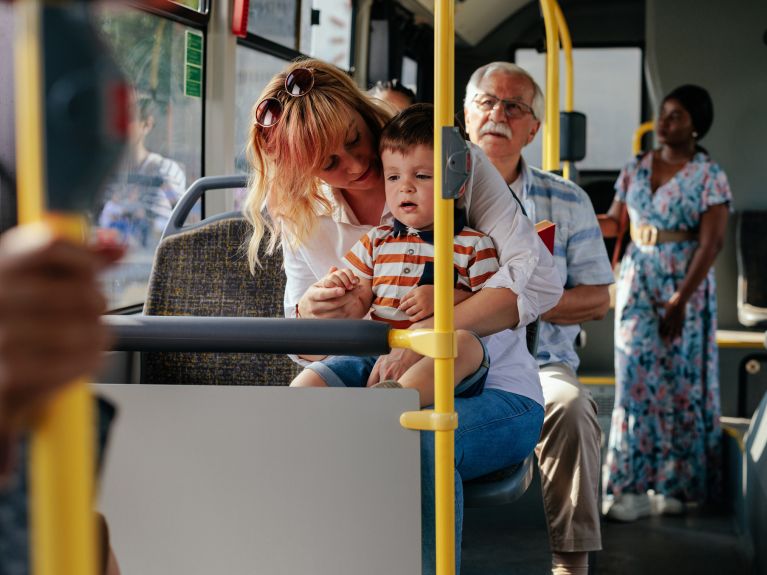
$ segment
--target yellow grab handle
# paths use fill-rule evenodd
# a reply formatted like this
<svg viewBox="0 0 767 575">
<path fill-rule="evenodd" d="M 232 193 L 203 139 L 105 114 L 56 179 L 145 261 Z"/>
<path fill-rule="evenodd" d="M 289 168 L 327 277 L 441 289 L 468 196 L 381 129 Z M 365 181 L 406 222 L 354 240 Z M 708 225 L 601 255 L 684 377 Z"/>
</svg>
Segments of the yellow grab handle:
<svg viewBox="0 0 767 575">
<path fill-rule="evenodd" d="M 93 513 L 94 451 L 94 422 L 92 401 L 85 381 L 78 381 L 54 398 L 35 425 L 30 447 L 30 488 L 32 563 L 34 575 L 59 575 L 63 574 L 96 575 L 97 559 L 95 522 Z M 42 99 L 43 89 L 41 18 L 43 6 L 41 0 L 28 0 L 15 3 L 17 32 L 15 51 L 18 184 L 19 223 L 40 222 L 55 234 L 80 242 L 84 239 L 85 221 L 83 217 L 72 215 L 45 215 L 45 197 L 44 123 Z"/>
<path fill-rule="evenodd" d="M 645 134 L 654 130 L 654 121 L 649 121 L 641 124 L 635 131 L 632 140 L 632 152 L 635 156 L 642 152 L 642 139 Z"/>
</svg>

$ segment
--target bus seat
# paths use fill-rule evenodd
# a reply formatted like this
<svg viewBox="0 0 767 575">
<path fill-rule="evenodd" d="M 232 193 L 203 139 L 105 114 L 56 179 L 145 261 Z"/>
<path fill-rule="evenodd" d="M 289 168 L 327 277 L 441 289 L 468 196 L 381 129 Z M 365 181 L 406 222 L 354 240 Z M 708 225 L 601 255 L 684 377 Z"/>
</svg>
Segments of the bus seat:
<svg viewBox="0 0 767 575">
<path fill-rule="evenodd" d="M 221 316 L 248 317 L 283 317 L 282 305 L 285 278 L 282 268 L 281 253 L 260 255 L 263 266 L 254 278 L 249 272 L 245 248 L 251 225 L 238 213 L 221 214 L 189 226 L 183 226 L 186 218 L 201 195 L 208 190 L 244 187 L 246 183 L 244 176 L 202 178 L 193 184 L 177 205 L 157 250 L 144 311 L 145 315 Z M 284 355 L 225 353 L 147 353 L 143 354 L 142 383 L 225 384 L 248 385 L 286 385 L 298 372 L 297 366 Z M 463 483 L 466 507 L 496 506 L 512 502 L 524 494 L 532 479 L 532 454 L 521 463 Z M 528 348 L 534 356 L 537 347 L 539 321 L 527 325 L 526 336 Z"/>
<path fill-rule="evenodd" d="M 763 233 L 767 223 L 767 211 L 743 211 L 738 218 L 736 237 L 738 273 L 738 294 L 737 298 L 738 319 L 744 326 L 767 326 L 767 267 L 763 265 L 767 258 L 767 236 Z"/>
<path fill-rule="evenodd" d="M 237 212 L 218 215 L 186 227 L 182 224 L 201 195 L 207 190 L 245 187 L 245 176 L 202 178 L 193 184 L 176 206 L 156 253 L 144 310 L 144 315 L 241 317 L 283 317 L 282 301 L 285 282 L 281 253 L 260 254 L 262 266 L 254 277 L 249 271 L 245 246 L 252 226 Z M 163 384 L 287 385 L 298 372 L 298 367 L 285 355 L 236 353 L 143 353 L 141 383 Z"/>
</svg>

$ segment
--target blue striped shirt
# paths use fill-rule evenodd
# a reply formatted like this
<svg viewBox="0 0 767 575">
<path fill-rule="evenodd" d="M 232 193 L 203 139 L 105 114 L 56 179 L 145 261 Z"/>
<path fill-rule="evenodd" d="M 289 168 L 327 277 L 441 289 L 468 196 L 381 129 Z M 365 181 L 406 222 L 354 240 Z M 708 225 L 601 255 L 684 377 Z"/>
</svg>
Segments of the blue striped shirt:
<svg viewBox="0 0 767 575">
<path fill-rule="evenodd" d="M 566 289 L 581 285 L 605 285 L 614 283 L 614 277 L 597 219 L 589 196 L 577 185 L 556 175 L 531 167 L 522 158 L 520 172 L 523 178 L 521 200 L 530 218 L 535 222 L 546 219 L 556 223 L 554 254 L 555 264 Z M 557 325 L 541 321 L 537 358 L 539 365 L 554 363 L 565 363 L 576 372 L 580 359 L 574 349 L 574 342 L 580 330 L 580 325 Z"/>
</svg>

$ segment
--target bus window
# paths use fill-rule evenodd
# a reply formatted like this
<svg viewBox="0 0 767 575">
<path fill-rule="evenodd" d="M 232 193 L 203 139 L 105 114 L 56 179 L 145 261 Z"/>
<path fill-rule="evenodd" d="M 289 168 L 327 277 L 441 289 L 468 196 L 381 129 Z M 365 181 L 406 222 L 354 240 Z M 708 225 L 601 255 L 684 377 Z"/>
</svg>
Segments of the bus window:
<svg viewBox="0 0 767 575">
<path fill-rule="evenodd" d="M 237 49 L 235 104 L 236 108 L 234 153 L 235 163 L 235 170 L 240 173 L 246 173 L 248 169 L 246 162 L 245 151 L 249 135 L 251 120 L 250 116 L 252 107 L 261 92 L 271 78 L 285 67 L 287 61 L 238 44 Z"/>
<path fill-rule="evenodd" d="M 296 18 L 299 0 L 255 0 L 249 3 L 248 24 L 248 32 L 292 49 L 297 49 L 297 41 Z"/>
<path fill-rule="evenodd" d="M 134 87 L 134 110 L 130 128 L 131 138 L 130 146 L 120 168 L 108 183 L 103 199 L 92 215 L 93 226 L 117 235 L 130 249 L 120 266 L 106 274 L 104 281 L 110 308 L 116 309 L 143 303 L 155 249 L 172 210 L 187 185 L 201 176 L 202 156 L 202 83 L 185 82 L 194 54 L 190 55 L 191 48 L 200 49 L 195 58 L 200 62 L 203 43 L 202 32 L 156 15 L 134 10 L 107 6 L 99 9 L 97 15 L 100 27 L 116 58 Z M 202 69 L 199 65 L 197 71 L 200 78 Z"/>
<path fill-rule="evenodd" d="M 301 45 L 301 51 L 331 63 L 345 70 L 349 69 L 351 65 L 351 34 L 353 22 L 353 13 L 351 0 L 313 0 L 313 9 L 319 11 L 319 23 L 311 26 L 311 41 L 309 46 Z"/>
<path fill-rule="evenodd" d="M 206 2 L 205 0 L 170 0 L 175 3 L 186 7 L 201 13 L 205 13 L 207 11 Z"/>
<path fill-rule="evenodd" d="M 642 54 L 640 48 L 602 48 L 598 49 L 573 49 L 574 79 L 574 109 L 587 115 L 587 154 L 583 161 L 578 163 L 578 170 L 619 170 L 631 156 L 631 144 L 633 132 L 641 121 L 642 71 Z M 515 62 L 529 72 L 545 92 L 545 55 L 531 49 L 518 49 L 515 54 Z M 534 166 L 541 166 L 542 138 L 539 134 L 524 152 L 525 159 Z M 564 56 L 561 60 L 560 100 L 563 106 L 565 97 L 564 76 Z"/>
</svg>

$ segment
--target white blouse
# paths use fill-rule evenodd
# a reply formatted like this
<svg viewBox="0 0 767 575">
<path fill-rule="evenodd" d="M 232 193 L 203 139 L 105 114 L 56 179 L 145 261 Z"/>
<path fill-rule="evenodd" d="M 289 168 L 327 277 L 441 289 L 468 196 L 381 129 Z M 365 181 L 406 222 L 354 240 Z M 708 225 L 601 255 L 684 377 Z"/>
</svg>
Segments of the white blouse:
<svg viewBox="0 0 767 575">
<path fill-rule="evenodd" d="M 562 294 L 562 283 L 551 255 L 538 237 L 530 220 L 521 213 L 504 180 L 478 146 L 471 144 L 472 169 L 463 198 L 457 202 L 467 211 L 468 225 L 483 232 L 492 238 L 498 252 L 501 268 L 486 284 L 485 288 L 508 288 L 518 295 L 519 327 L 526 325 L 556 305 Z M 327 274 L 330 267 L 344 267 L 342 260 L 350 248 L 373 227 L 360 224 L 340 193 L 333 193 L 334 214 L 320 217 L 310 237 L 300 246 L 294 249 L 283 243 L 284 262 L 287 279 L 284 301 L 285 317 L 295 317 L 296 305 L 310 286 Z M 483 338 L 490 355 L 490 367 L 486 387 L 508 390 L 527 396 L 543 405 L 543 399 L 537 372 L 537 364 L 527 351 L 524 329 L 506 330 Z M 386 206 L 380 220 L 381 225 L 391 223 L 391 213 Z"/>
</svg>

